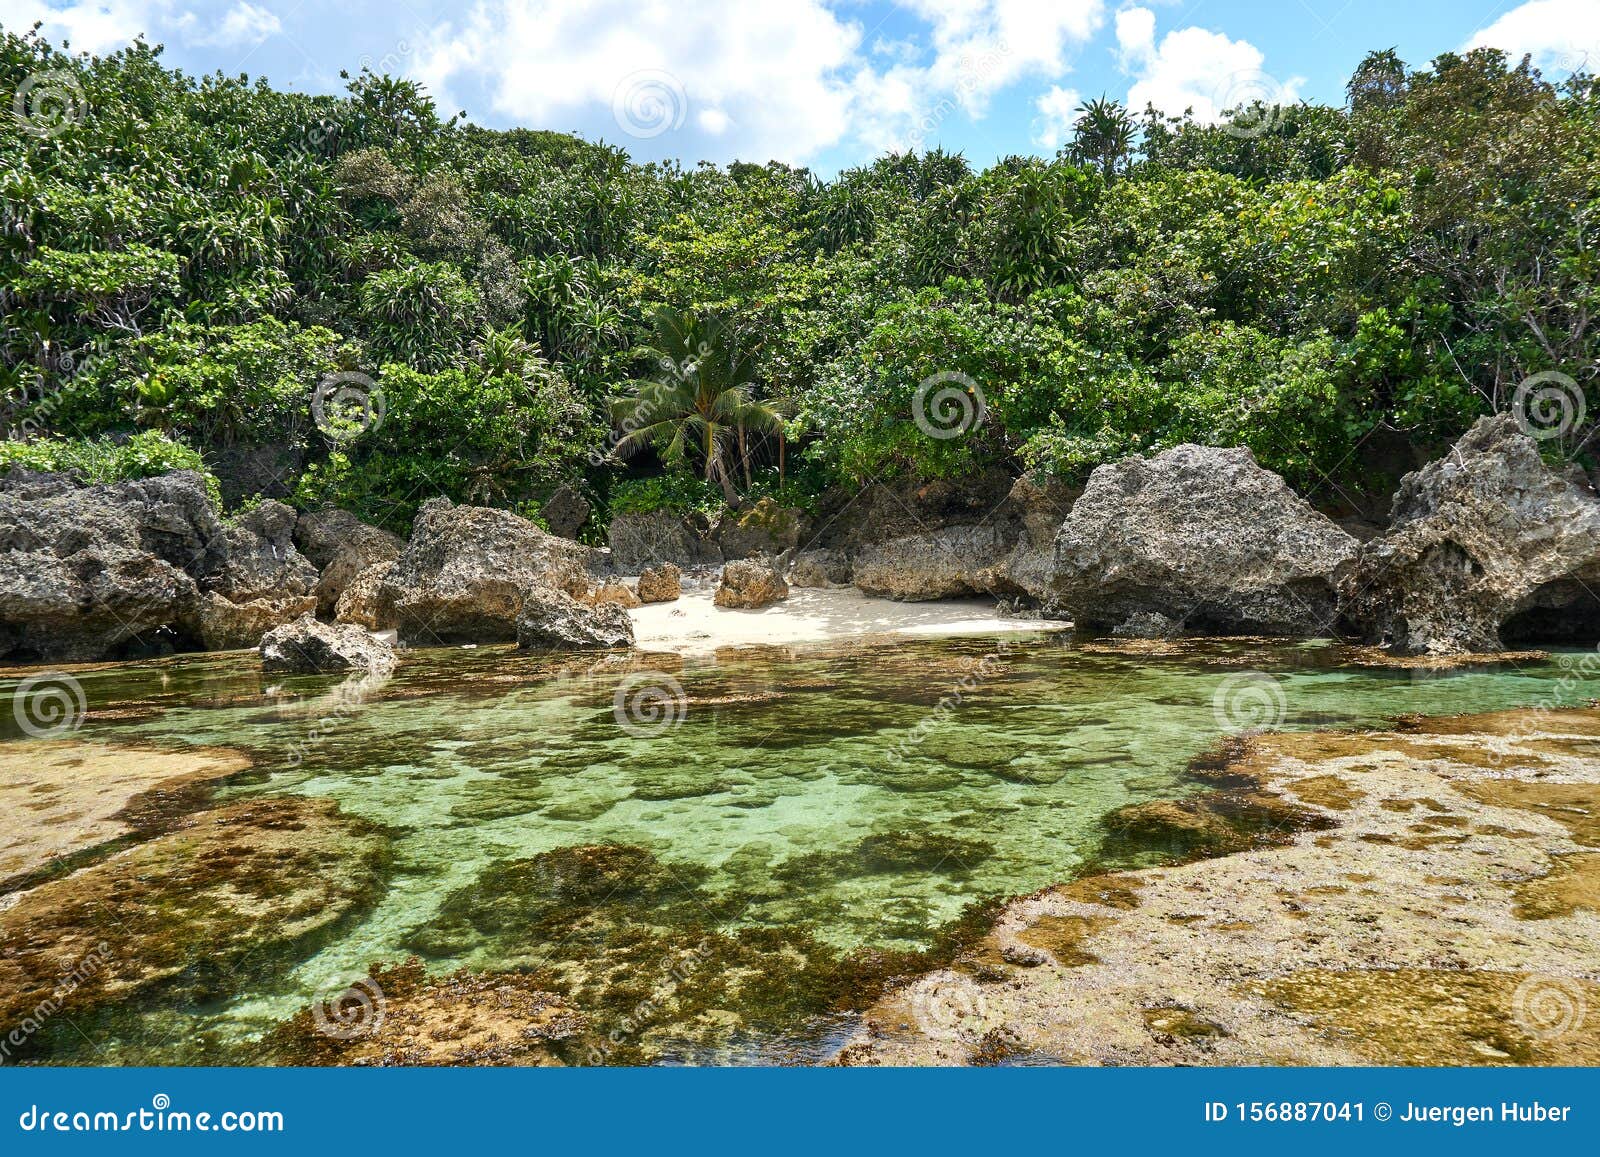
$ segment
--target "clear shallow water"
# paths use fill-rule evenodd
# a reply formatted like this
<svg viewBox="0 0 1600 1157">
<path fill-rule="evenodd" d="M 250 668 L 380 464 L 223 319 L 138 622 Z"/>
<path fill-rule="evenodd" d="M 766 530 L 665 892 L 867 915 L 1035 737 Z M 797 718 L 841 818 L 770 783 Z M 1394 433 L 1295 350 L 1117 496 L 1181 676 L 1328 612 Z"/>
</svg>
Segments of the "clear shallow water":
<svg viewBox="0 0 1600 1157">
<path fill-rule="evenodd" d="M 222 795 L 323 795 L 391 832 L 393 858 L 380 895 L 331 945 L 292 965 L 270 991 L 241 991 L 219 1008 L 153 1008 L 108 1027 L 112 1059 L 176 1062 L 198 1057 L 184 1042 L 207 1036 L 213 1060 L 372 964 L 418 953 L 432 968 L 537 968 L 581 995 L 625 1007 L 623 974 L 647 972 L 708 930 L 741 940 L 737 965 L 747 971 L 794 959 L 796 998 L 734 989 L 706 999 L 731 1027 L 708 1054 L 701 1007 L 695 1032 L 662 1023 L 650 1058 L 765 1059 L 779 1039 L 815 1040 L 827 1030 L 812 1018 L 839 1002 L 839 972 L 865 953 L 924 950 L 968 905 L 1069 879 L 1102 850 L 1104 816 L 1123 805 L 1195 791 L 1184 767 L 1227 730 L 1261 722 L 1293 728 L 1373 725 L 1407 712 L 1454 713 L 1593 698 L 1600 690 L 1553 663 L 1427 674 L 1349 666 L 1350 652 L 1324 644 L 1270 646 L 1210 640 L 1168 656 L 1078 645 L 1060 636 L 910 642 L 844 649 L 751 651 L 687 664 L 669 656 L 542 661 L 491 648 L 417 653 L 384 685 L 320 678 L 266 679 L 249 656 L 212 657 L 82 673 L 91 714 L 79 738 L 241 747 L 258 771 Z"/>
</svg>

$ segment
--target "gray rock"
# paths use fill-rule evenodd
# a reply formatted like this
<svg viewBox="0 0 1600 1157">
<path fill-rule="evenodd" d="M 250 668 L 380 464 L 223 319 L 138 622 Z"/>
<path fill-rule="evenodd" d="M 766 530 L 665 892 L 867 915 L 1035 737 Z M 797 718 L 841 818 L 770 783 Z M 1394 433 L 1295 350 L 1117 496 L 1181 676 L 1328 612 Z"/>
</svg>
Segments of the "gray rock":
<svg viewBox="0 0 1600 1157">
<path fill-rule="evenodd" d="M 1521 432 L 1510 414 L 1480 419 L 1446 456 L 1405 477 L 1393 502 L 1390 526 L 1384 535 L 1363 545 L 1357 565 L 1343 585 L 1345 619 L 1365 637 L 1403 652 L 1444 654 L 1502 650 L 1508 641 L 1594 639 L 1600 630 L 1600 502 L 1584 480 L 1550 470 L 1542 462 L 1536 442 Z"/>
<path fill-rule="evenodd" d="M 794 586 L 804 588 L 829 588 L 851 585 L 851 565 L 849 557 L 842 550 L 826 549 L 801 551 L 795 558 L 788 581 Z"/>
<path fill-rule="evenodd" d="M 256 648 L 265 635 L 275 628 L 316 610 L 318 600 L 312 595 L 250 600 L 239 604 L 213 592 L 201 594 L 194 616 L 194 630 L 207 650 L 230 650 Z"/>
<path fill-rule="evenodd" d="M 358 575 L 375 565 L 396 560 L 404 546 L 403 540 L 391 533 L 364 523 L 348 512 L 326 507 L 322 511 L 302 513 L 295 524 L 293 539 L 300 550 L 321 572 L 316 588 L 318 613 L 325 616 L 335 614 L 339 598 Z"/>
<path fill-rule="evenodd" d="M 922 601 L 979 594 L 987 590 L 983 573 L 1004 559 L 1011 549 L 1013 538 L 1002 525 L 950 526 L 943 529 L 903 536 L 883 543 L 865 546 L 855 554 L 852 573 L 854 584 L 866 594 L 910 601 Z"/>
<path fill-rule="evenodd" d="M 269 499 L 262 502 L 225 527 L 222 538 L 222 554 L 216 566 L 200 580 L 202 587 L 236 602 L 307 595 L 316 589 L 319 579 L 317 569 L 294 545 L 293 538 L 297 517 L 295 511 L 281 502 Z"/>
<path fill-rule="evenodd" d="M 334 617 L 336 622 L 359 625 L 370 631 L 385 631 L 397 629 L 397 616 L 391 598 L 387 597 L 384 584 L 395 564 L 391 561 L 376 564 L 359 573 L 345 588 L 337 601 Z"/>
<path fill-rule="evenodd" d="M 1182 634 L 1182 626 L 1166 616 L 1156 612 L 1135 612 L 1113 629 L 1112 634 L 1117 637 L 1143 639 L 1163 639 L 1172 638 Z"/>
<path fill-rule="evenodd" d="M 392 647 L 360 627 L 348 624 L 326 624 L 318 621 L 309 612 L 293 622 L 274 628 L 260 642 L 263 671 L 271 673 L 328 673 L 355 671 L 385 675 L 394 668 L 395 658 Z"/>
<path fill-rule="evenodd" d="M 756 609 L 787 598 L 789 593 L 787 585 L 770 560 L 765 559 L 734 560 L 724 565 L 718 589 L 714 596 L 714 604 L 719 607 L 734 609 Z"/>
<path fill-rule="evenodd" d="M 1097 468 L 1057 535 L 1049 595 L 1083 629 L 1113 628 L 1134 615 L 1157 613 L 1193 633 L 1309 636 L 1330 633 L 1335 623 L 1336 586 L 1354 564 L 1356 541 L 1296 495 L 1279 476 L 1259 466 L 1246 448 L 1215 448 L 1184 444 L 1150 458 L 1132 458 Z"/>
<path fill-rule="evenodd" d="M 1081 490 L 1030 472 L 1015 482 L 1001 511 L 1000 527 L 1012 521 L 1020 528 L 1017 541 L 1005 558 L 977 573 L 978 584 L 991 594 L 1042 610 L 1046 614 L 1056 613 L 1050 585 L 1054 569 L 1054 541 Z"/>
<path fill-rule="evenodd" d="M 613 602 L 584 603 L 564 591 L 549 587 L 534 587 L 525 592 L 516 626 L 516 638 L 519 649 L 530 651 L 567 651 L 633 647 L 634 637 L 631 620 L 625 608 Z"/>
<path fill-rule="evenodd" d="M 552 533 L 560 537 L 575 538 L 589 519 L 592 509 L 590 503 L 569 486 L 562 486 L 554 492 L 541 508 L 540 512 Z"/>
<path fill-rule="evenodd" d="M 550 535 L 528 521 L 502 510 L 462 505 L 441 498 L 428 501 L 418 513 L 407 546 L 383 581 L 380 595 L 393 606 L 400 638 L 409 644 L 427 644 L 511 641 L 517 637 L 517 625 L 526 592 L 537 587 L 550 587 L 577 595 L 589 590 L 590 550 L 574 542 Z"/>
<path fill-rule="evenodd" d="M 799 511 L 781 506 L 769 496 L 743 510 L 726 512 L 716 527 L 715 538 L 724 561 L 765 556 L 776 556 L 795 548 L 799 541 L 802 518 Z"/>
<path fill-rule="evenodd" d="M 641 572 L 637 584 L 636 592 L 640 603 L 656 603 L 674 601 L 681 597 L 682 571 L 673 563 L 664 563 L 659 566 L 646 568 Z"/>
<path fill-rule="evenodd" d="M 720 548 L 706 540 L 701 529 L 682 516 L 665 511 L 614 515 L 608 531 L 612 565 L 617 572 L 627 574 L 637 573 L 649 567 L 668 562 L 685 569 L 700 565 L 718 565 L 722 560 Z"/>
</svg>

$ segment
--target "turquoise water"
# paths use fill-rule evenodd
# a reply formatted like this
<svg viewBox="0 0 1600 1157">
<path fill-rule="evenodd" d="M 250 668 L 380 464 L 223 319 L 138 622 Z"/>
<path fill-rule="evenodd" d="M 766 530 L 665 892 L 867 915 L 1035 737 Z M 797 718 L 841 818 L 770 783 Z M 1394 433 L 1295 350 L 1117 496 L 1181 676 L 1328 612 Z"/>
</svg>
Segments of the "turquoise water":
<svg viewBox="0 0 1600 1157">
<path fill-rule="evenodd" d="M 1259 724 L 1296 728 L 1375 725 L 1402 713 L 1454 713 L 1593 698 L 1600 691 L 1553 663 L 1423 674 L 1351 665 L 1354 653 L 1328 644 L 1272 645 L 1205 640 L 1166 655 L 1079 644 L 1063 636 L 1027 635 L 820 649 L 763 649 L 687 662 L 668 656 L 601 657 L 554 663 L 491 648 L 414 652 L 389 682 L 263 677 L 251 656 L 213 656 L 81 673 L 90 712 L 80 739 L 239 747 L 257 769 L 222 795 L 324 795 L 389 831 L 392 855 L 380 895 L 334 942 L 292 965 L 270 991 L 240 991 L 217 1007 L 124 1009 L 105 1030 L 111 1059 L 170 1062 L 196 1058 L 183 1042 L 205 1036 L 225 1060 L 332 983 L 363 975 L 369 964 L 419 954 L 431 968 L 535 968 L 600 1006 L 622 1003 L 620 979 L 709 932 L 738 942 L 741 964 L 762 972 L 765 961 L 794 963 L 796 998 L 729 987 L 695 1006 L 693 1031 L 664 1017 L 642 1059 L 752 1059 L 826 1034 L 826 1014 L 849 1004 L 833 978 L 865 953 L 922 951 L 971 904 L 1066 880 L 1102 851 L 1104 816 L 1123 805 L 1195 791 L 1184 767 L 1225 732 Z M 81 1059 L 64 1038 L 58 1060 Z M 608 849 L 575 859 L 572 848 Z"/>
</svg>

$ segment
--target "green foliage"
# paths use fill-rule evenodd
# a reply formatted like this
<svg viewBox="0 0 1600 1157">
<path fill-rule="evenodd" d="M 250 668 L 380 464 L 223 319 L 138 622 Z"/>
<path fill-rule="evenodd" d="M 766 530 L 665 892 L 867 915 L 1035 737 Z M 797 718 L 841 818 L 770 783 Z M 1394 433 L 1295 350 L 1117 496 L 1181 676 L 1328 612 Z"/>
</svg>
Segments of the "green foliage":
<svg viewBox="0 0 1600 1157">
<path fill-rule="evenodd" d="M 123 439 L 108 437 L 81 439 L 52 438 L 26 442 L 0 439 L 0 473 L 16 467 L 37 471 L 69 473 L 88 483 L 107 483 L 152 477 L 175 470 L 190 470 L 203 473 L 212 502 L 221 507 L 221 496 L 217 481 L 207 470 L 199 452 L 158 432 L 149 431 Z"/>
</svg>

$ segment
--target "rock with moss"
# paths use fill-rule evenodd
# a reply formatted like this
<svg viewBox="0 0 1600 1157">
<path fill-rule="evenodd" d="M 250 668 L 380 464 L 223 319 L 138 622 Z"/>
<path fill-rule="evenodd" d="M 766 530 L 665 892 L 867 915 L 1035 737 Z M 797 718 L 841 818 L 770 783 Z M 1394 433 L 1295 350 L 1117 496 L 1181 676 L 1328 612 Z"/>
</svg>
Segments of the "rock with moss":
<svg viewBox="0 0 1600 1157">
<path fill-rule="evenodd" d="M 1542 462 L 1538 444 L 1520 430 L 1511 414 L 1480 419 L 1446 456 L 1405 477 L 1393 502 L 1390 526 L 1382 536 L 1364 544 L 1344 587 L 1343 616 L 1365 638 L 1408 654 L 1453 654 L 1504 650 L 1507 642 L 1600 638 L 1600 501 L 1585 479 L 1553 471 Z"/>
<path fill-rule="evenodd" d="M 636 589 L 637 596 L 641 603 L 657 603 L 675 601 L 681 597 L 682 572 L 679 567 L 668 561 L 657 566 L 645 568 L 640 574 Z"/>
<path fill-rule="evenodd" d="M 714 602 L 717 607 L 735 609 L 757 609 L 788 598 L 788 586 L 769 558 L 734 560 L 724 566 Z"/>
<path fill-rule="evenodd" d="M 625 607 L 606 601 L 589 604 L 553 587 L 535 587 L 525 592 L 516 626 L 516 638 L 519 649 L 538 652 L 610 649 L 632 647 L 634 642 L 632 622 Z"/>
<path fill-rule="evenodd" d="M 800 511 L 779 505 L 772 497 L 764 497 L 750 507 L 725 513 L 715 529 L 715 538 L 724 560 L 744 559 L 761 556 L 777 556 L 794 549 L 799 544 L 801 519 Z"/>
<path fill-rule="evenodd" d="M 326 624 L 308 613 L 293 622 L 274 629 L 261 639 L 260 650 L 263 670 L 270 673 L 337 673 L 350 672 L 385 674 L 393 670 L 395 659 L 393 647 L 361 627 L 350 624 Z"/>
<path fill-rule="evenodd" d="M 1207 447 L 1184 444 L 1147 459 L 1136 457 L 1096 468 L 1057 535 L 1048 597 L 1082 629 L 1113 629 L 1135 615 L 1159 614 L 1193 633 L 1313 636 L 1333 633 L 1336 617 L 1336 588 L 1354 565 L 1357 541 L 1295 494 L 1280 476 L 1259 466 L 1248 449 Z"/>
<path fill-rule="evenodd" d="M 589 589 L 592 552 L 579 544 L 551 535 L 524 519 L 503 510 L 454 504 L 445 499 L 432 499 L 419 510 L 408 544 L 383 582 L 383 597 L 391 602 L 400 639 L 412 645 L 507 642 L 517 639 L 517 626 L 527 591 L 554 589 L 578 596 Z"/>
</svg>

